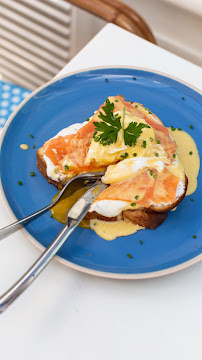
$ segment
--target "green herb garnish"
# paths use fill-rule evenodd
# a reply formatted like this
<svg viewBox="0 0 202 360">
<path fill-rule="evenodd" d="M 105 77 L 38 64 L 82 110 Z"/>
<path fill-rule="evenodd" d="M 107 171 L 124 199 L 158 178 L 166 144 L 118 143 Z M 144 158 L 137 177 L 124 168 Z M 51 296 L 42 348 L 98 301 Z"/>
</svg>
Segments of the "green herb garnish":
<svg viewBox="0 0 202 360">
<path fill-rule="evenodd" d="M 191 236 L 194 238 L 192 239 L 196 239 L 196 235 Z"/>
<path fill-rule="evenodd" d="M 193 152 L 191 151 L 190 150 L 189 155 L 193 155 Z"/>
<path fill-rule="evenodd" d="M 150 175 L 153 176 L 153 170 L 150 170 Z"/>
<path fill-rule="evenodd" d="M 159 157 L 159 153 L 155 153 L 155 156 L 158 157 Z"/>
<path fill-rule="evenodd" d="M 133 156 L 136 157 L 137 155 L 137 153 L 133 153 Z"/>
<path fill-rule="evenodd" d="M 69 166 L 68 165 L 64 165 L 64 168 L 66 171 L 69 170 Z"/>
<path fill-rule="evenodd" d="M 191 128 L 189 129 L 193 129 L 193 125 L 188 126 Z"/>
<path fill-rule="evenodd" d="M 183 100 L 186 98 L 182 97 L 180 98 Z"/>
<path fill-rule="evenodd" d="M 156 140 L 157 144 L 160 144 L 161 143 L 160 140 Z"/>
<path fill-rule="evenodd" d="M 153 142 L 155 140 L 151 137 L 150 136 L 150 141 Z"/>
<path fill-rule="evenodd" d="M 86 121 L 87 122 L 91 119 L 87 118 Z"/>
<path fill-rule="evenodd" d="M 137 108 L 139 108 L 139 106 L 137 105 L 134 106 Z"/>
<path fill-rule="evenodd" d="M 136 206 L 136 203 L 131 203 L 131 206 Z"/>
<path fill-rule="evenodd" d="M 194 202 L 194 199 L 192 198 L 189 199 L 191 200 L 189 201 Z"/>
<path fill-rule="evenodd" d="M 176 130 L 180 131 L 183 129 L 179 128 Z"/>
<path fill-rule="evenodd" d="M 171 131 L 175 131 L 176 129 L 177 128 L 171 127 Z"/>
<path fill-rule="evenodd" d="M 115 99 L 115 102 L 118 102 L 118 99 Z"/>
<path fill-rule="evenodd" d="M 123 126 L 121 123 L 121 116 L 115 115 L 113 113 L 114 107 L 114 103 L 110 103 L 109 99 L 107 99 L 105 105 L 102 109 L 103 109 L 104 113 L 100 112 L 98 116 L 102 121 L 98 122 L 94 122 L 95 127 L 95 131 L 93 137 L 96 142 L 100 142 L 103 146 L 113 144 L 111 143 L 116 143 L 119 130 L 123 128 L 124 134 L 124 139 L 125 145 L 134 146 L 136 145 L 137 138 L 139 137 L 142 132 L 142 128 L 150 128 L 150 126 L 141 123 L 131 122 L 128 127 L 124 129 L 124 116 L 123 117 Z M 124 115 L 124 111 L 123 114 Z"/>
<path fill-rule="evenodd" d="M 33 150 L 35 147 L 35 145 L 33 145 Z"/>
<path fill-rule="evenodd" d="M 139 199 L 139 195 L 136 195 L 135 198 L 137 201 Z"/>
<path fill-rule="evenodd" d="M 31 171 L 30 176 L 34 176 L 35 174 L 36 173 L 32 172 Z"/>
<path fill-rule="evenodd" d="M 18 183 L 21 187 L 22 184 L 22 181 L 18 181 Z"/>
<path fill-rule="evenodd" d="M 141 239 L 139 242 L 142 246 L 143 243 Z"/>
<path fill-rule="evenodd" d="M 143 141 L 143 145 L 142 143 L 141 147 L 146 148 L 146 141 Z"/>
<path fill-rule="evenodd" d="M 133 256 L 132 255 L 128 253 L 127 256 L 129 258 L 133 258 Z"/>
<path fill-rule="evenodd" d="M 123 154 L 125 155 L 121 155 L 119 156 L 123 159 L 122 160 L 126 159 L 129 155 L 128 153 Z"/>
<path fill-rule="evenodd" d="M 133 80 L 136 80 L 136 78 L 137 77 L 133 76 Z"/>
<path fill-rule="evenodd" d="M 176 158 L 176 154 L 173 154 L 173 158 Z"/>
<path fill-rule="evenodd" d="M 153 175 L 153 178 L 156 179 L 157 177 L 157 175 Z"/>
<path fill-rule="evenodd" d="M 30 137 L 33 138 L 33 136 L 34 135 L 30 134 Z"/>
</svg>

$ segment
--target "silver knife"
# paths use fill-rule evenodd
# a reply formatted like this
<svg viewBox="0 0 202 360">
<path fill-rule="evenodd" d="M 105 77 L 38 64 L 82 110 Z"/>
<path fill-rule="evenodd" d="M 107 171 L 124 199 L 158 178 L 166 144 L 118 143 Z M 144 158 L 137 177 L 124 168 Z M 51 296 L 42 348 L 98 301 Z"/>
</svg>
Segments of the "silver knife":
<svg viewBox="0 0 202 360">
<path fill-rule="evenodd" d="M 18 281 L 7 291 L 0 297 L 0 314 L 26 289 L 36 278 L 48 264 L 70 235 L 78 225 L 85 216 L 93 202 L 100 193 L 105 190 L 107 186 L 99 181 L 97 181 L 73 206 L 68 213 L 67 218 L 65 225 L 57 237 L 53 241 L 45 250 L 42 254 L 38 259 Z"/>
</svg>

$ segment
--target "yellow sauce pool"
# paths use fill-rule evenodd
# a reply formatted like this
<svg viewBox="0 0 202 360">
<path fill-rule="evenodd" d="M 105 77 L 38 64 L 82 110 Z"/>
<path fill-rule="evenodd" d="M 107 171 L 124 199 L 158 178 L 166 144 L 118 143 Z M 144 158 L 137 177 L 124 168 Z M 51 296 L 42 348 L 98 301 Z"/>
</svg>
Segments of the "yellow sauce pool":
<svg viewBox="0 0 202 360">
<path fill-rule="evenodd" d="M 176 142 L 178 149 L 179 154 L 178 154 L 180 162 L 181 162 L 184 168 L 186 176 L 187 176 L 188 180 L 188 187 L 187 191 L 186 196 L 191 194 L 194 193 L 197 187 L 197 177 L 199 172 L 200 164 L 200 160 L 198 150 L 195 142 L 191 136 L 187 133 L 184 131 L 180 131 L 176 129 L 175 131 L 170 131 L 171 134 Z"/>
</svg>

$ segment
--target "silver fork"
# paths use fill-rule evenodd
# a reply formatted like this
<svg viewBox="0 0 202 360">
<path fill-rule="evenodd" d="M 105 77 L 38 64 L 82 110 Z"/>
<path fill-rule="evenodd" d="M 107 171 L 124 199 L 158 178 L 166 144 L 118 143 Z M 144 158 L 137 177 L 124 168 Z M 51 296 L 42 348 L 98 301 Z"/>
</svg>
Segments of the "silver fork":
<svg viewBox="0 0 202 360">
<path fill-rule="evenodd" d="M 0 240 L 2 240 L 5 236 L 10 234 L 14 231 L 18 229 L 20 224 L 21 225 L 27 223 L 32 220 L 43 214 L 49 210 L 54 206 L 55 206 L 60 199 L 63 198 L 63 199 L 71 195 L 77 190 L 83 187 L 87 187 L 92 185 L 96 180 L 100 180 L 101 178 L 104 174 L 104 172 L 94 172 L 90 173 L 87 173 L 81 174 L 75 177 L 69 181 L 67 183 L 62 190 L 55 200 L 48 205 L 32 214 L 27 216 L 0 229 Z"/>
</svg>

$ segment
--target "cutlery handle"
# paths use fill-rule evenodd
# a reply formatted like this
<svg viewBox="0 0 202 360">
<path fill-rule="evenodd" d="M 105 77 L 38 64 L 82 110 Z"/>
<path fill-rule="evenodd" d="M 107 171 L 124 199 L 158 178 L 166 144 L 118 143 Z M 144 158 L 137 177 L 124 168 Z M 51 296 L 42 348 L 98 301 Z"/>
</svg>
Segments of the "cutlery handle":
<svg viewBox="0 0 202 360">
<path fill-rule="evenodd" d="M 0 240 L 1 240 L 7 235 L 20 225 L 25 223 L 41 215 L 50 209 L 54 204 L 55 203 L 52 203 L 34 213 L 26 217 L 8 225 L 1 229 L 0 230 Z"/>
<path fill-rule="evenodd" d="M 46 249 L 38 259 L 28 270 L 13 286 L 0 297 L 0 313 L 2 313 L 36 278 L 48 264 L 63 244 L 78 224 L 79 221 L 71 220 L 69 225 L 66 224 L 60 233 Z"/>
</svg>

